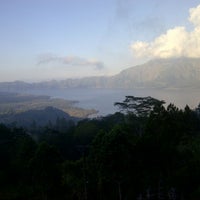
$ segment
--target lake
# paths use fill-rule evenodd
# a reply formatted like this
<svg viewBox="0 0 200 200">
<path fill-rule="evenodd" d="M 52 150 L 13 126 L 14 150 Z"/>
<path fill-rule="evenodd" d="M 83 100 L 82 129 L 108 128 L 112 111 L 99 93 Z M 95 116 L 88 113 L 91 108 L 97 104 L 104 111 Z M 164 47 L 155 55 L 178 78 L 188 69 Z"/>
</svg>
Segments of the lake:
<svg viewBox="0 0 200 200">
<path fill-rule="evenodd" d="M 180 108 L 184 108 L 186 104 L 193 108 L 197 107 L 200 101 L 200 89 L 95 89 L 76 88 L 74 89 L 69 89 L 55 89 L 37 90 L 33 90 L 23 91 L 23 93 L 35 94 L 40 95 L 48 95 L 54 98 L 61 98 L 69 100 L 75 100 L 79 102 L 76 105 L 76 106 L 84 108 L 94 109 L 99 111 L 98 116 L 103 116 L 114 113 L 119 110 L 114 105 L 115 102 L 120 102 L 124 100 L 126 95 L 141 96 L 151 96 L 161 100 L 165 100 L 167 104 L 173 103 Z"/>
</svg>

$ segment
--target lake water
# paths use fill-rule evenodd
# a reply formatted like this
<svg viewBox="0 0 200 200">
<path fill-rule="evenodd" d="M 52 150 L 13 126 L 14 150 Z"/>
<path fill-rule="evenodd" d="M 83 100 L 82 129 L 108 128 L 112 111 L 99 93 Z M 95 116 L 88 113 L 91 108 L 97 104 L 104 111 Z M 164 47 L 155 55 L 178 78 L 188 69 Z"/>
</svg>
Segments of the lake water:
<svg viewBox="0 0 200 200">
<path fill-rule="evenodd" d="M 115 102 L 120 102 L 124 100 L 126 95 L 141 96 L 151 96 L 158 99 L 166 101 L 166 104 L 173 103 L 180 108 L 184 108 L 186 104 L 193 108 L 197 107 L 200 101 L 200 90 L 198 89 L 159 89 L 134 89 L 130 90 L 126 89 L 83 89 L 78 88 L 76 89 L 59 89 L 37 90 L 30 90 L 25 92 L 31 94 L 44 95 L 48 95 L 54 98 L 61 98 L 69 100 L 75 100 L 79 102 L 76 106 L 90 109 L 94 109 L 99 111 L 98 115 L 103 116 L 114 113 L 119 110 L 114 105 Z"/>
</svg>

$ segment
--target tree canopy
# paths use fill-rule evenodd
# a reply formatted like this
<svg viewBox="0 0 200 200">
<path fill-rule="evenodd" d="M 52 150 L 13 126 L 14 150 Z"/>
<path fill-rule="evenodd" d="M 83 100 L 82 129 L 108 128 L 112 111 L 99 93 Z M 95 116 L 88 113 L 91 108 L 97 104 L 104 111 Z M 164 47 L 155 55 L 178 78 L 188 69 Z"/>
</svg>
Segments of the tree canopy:
<svg viewBox="0 0 200 200">
<path fill-rule="evenodd" d="M 157 107 L 161 107 L 164 103 L 165 105 L 165 101 L 156 99 L 149 96 L 147 97 L 140 97 L 130 96 L 126 96 L 125 100 L 122 102 L 117 102 L 113 104 L 116 106 L 118 106 L 121 111 L 125 111 L 127 113 L 131 113 L 136 115 L 137 116 L 148 116 L 152 110 L 156 108 Z"/>
<path fill-rule="evenodd" d="M 127 96 L 125 102 L 115 104 L 128 113 L 116 113 L 99 119 L 89 119 L 81 121 L 76 124 L 64 125 L 67 121 L 62 121 L 62 127 L 54 126 L 52 124 L 40 130 L 36 139 L 35 134 L 28 132 L 22 128 L 10 127 L 0 124 L 0 157 L 1 161 L 0 170 L 0 199 L 5 200 L 13 200 L 22 199 L 37 200 L 41 199 L 50 200 L 65 199 L 72 200 L 76 199 L 81 200 L 110 200 L 114 199 L 125 200 L 139 199 L 142 200 L 182 200 L 186 199 L 195 200 L 200 198 L 200 119 L 199 106 L 192 110 L 187 104 L 183 110 L 172 104 L 163 107 L 164 101 L 158 100 L 151 97 L 139 97 Z"/>
</svg>

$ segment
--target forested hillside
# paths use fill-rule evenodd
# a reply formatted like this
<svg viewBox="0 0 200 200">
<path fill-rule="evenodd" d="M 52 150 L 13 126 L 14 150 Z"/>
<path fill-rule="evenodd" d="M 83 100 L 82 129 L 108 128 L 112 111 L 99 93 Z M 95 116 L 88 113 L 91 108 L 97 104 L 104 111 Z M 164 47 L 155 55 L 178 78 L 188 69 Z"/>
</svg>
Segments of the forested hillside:
<svg viewBox="0 0 200 200">
<path fill-rule="evenodd" d="M 23 128 L 11 127 L 0 124 L 0 200 L 28 200 L 57 200 L 61 199 L 76 200 L 113 200 L 117 199 L 122 200 L 195 200 L 200 199 L 200 106 L 192 110 L 187 106 L 182 110 L 171 104 L 164 106 L 165 102 L 149 97 L 139 97 L 127 96 L 124 102 L 118 102 L 114 104 L 122 111 L 102 118 L 92 119 L 86 119 L 69 126 L 62 126 L 66 122 L 54 125 L 48 126 L 41 130 L 39 134 L 31 132 L 26 132 Z"/>
</svg>

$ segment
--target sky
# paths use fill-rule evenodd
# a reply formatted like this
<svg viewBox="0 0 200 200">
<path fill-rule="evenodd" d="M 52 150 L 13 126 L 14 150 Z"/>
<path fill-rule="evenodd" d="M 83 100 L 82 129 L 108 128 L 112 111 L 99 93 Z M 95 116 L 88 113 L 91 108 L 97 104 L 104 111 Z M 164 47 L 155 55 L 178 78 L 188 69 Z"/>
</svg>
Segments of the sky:
<svg viewBox="0 0 200 200">
<path fill-rule="evenodd" d="M 165 1 L 157 0 L 0 0 L 0 82 L 21 80 L 33 82 L 47 80 L 57 80 L 69 78 L 75 78 L 91 76 L 112 75 L 119 73 L 122 70 L 145 62 L 151 59 L 177 57 L 200 57 L 200 1 L 194 0 L 169 0 Z"/>
</svg>

